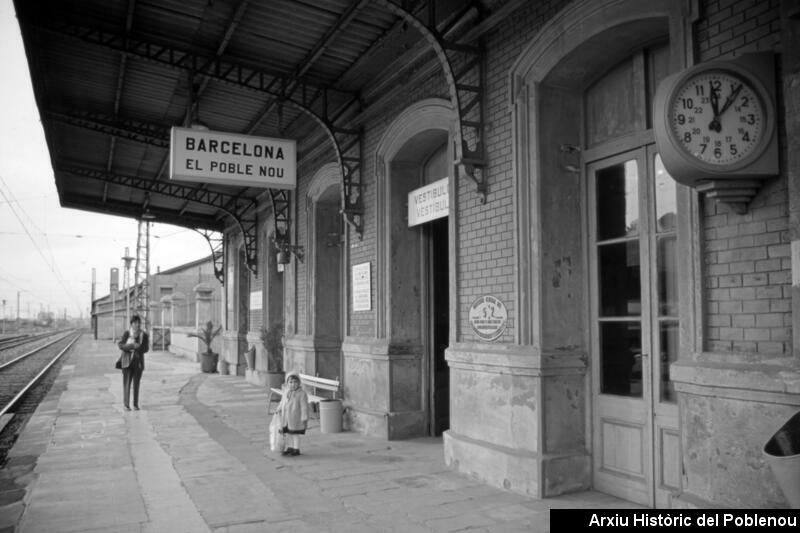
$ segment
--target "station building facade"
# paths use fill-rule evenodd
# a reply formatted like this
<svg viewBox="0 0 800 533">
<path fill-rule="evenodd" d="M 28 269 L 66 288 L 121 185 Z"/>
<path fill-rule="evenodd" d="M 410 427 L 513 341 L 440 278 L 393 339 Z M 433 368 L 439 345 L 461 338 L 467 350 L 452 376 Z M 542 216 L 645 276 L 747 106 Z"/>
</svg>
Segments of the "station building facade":
<svg viewBox="0 0 800 533">
<path fill-rule="evenodd" d="M 234 225 L 225 230 L 224 357 L 236 368 L 264 325 L 283 324 L 284 368 L 341 380 L 348 429 L 389 439 L 441 435 L 447 464 L 502 488 L 539 498 L 591 488 L 656 507 L 783 507 L 788 505 L 762 455 L 763 444 L 800 406 L 797 272 L 800 267 L 797 174 L 800 169 L 800 6 L 787 0 L 578 0 L 522 3 L 478 36 L 485 55 L 483 192 L 455 156 L 455 112 L 446 77 L 435 57 L 420 58 L 402 81 L 388 88 L 377 78 L 373 90 L 386 93 L 352 121 L 363 133 L 363 235 L 358 235 L 341 217 L 342 178 L 331 152 L 322 147 L 298 162 L 298 186 L 292 193 L 291 256 L 286 264 L 272 245 L 274 230 L 269 199 L 260 202 L 257 275 L 247 270 L 243 238 Z M 757 180 L 745 205 L 671 179 L 656 146 L 654 100 L 658 84 L 668 76 L 703 62 L 734 59 L 755 51 L 775 61 L 775 108 L 779 172 Z M 441 217 L 410 226 L 416 205 L 424 203 Z"/>
<path fill-rule="evenodd" d="M 207 287 L 208 297 L 212 303 L 207 306 L 209 311 L 204 314 L 215 324 L 220 324 L 221 293 L 222 289 L 214 274 L 213 258 L 210 256 L 161 271 L 160 269 L 149 277 L 148 286 L 149 313 L 147 326 L 151 339 L 155 347 L 167 347 L 169 343 L 169 328 L 179 327 L 194 331 L 198 328 L 196 317 L 198 287 Z M 127 319 L 134 311 L 126 312 L 126 306 L 135 307 L 135 289 L 131 287 L 127 296 L 124 289 L 101 297 L 92 302 L 92 326 L 94 339 L 118 339 L 128 327 Z"/>
</svg>

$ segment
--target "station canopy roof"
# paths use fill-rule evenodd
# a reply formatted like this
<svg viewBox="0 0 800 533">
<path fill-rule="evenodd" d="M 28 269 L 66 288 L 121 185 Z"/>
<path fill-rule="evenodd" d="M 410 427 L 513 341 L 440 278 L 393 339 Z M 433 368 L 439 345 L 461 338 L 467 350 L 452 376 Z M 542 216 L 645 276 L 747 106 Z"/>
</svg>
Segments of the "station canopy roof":
<svg viewBox="0 0 800 533">
<path fill-rule="evenodd" d="M 298 170 L 310 162 L 336 160 L 338 139 L 340 156 L 353 146 L 343 136 L 358 130 L 368 116 L 400 91 L 416 71 L 436 62 L 436 49 L 421 37 L 420 28 L 404 14 L 410 13 L 425 26 L 444 33 L 485 31 L 493 10 L 499 14 L 524 2 L 441 0 L 435 2 L 395 0 L 14 0 L 61 205 L 67 207 L 220 232 L 226 226 L 226 216 L 252 209 L 264 188 L 170 181 L 169 177 L 170 128 L 202 124 L 214 131 L 297 140 Z"/>
</svg>

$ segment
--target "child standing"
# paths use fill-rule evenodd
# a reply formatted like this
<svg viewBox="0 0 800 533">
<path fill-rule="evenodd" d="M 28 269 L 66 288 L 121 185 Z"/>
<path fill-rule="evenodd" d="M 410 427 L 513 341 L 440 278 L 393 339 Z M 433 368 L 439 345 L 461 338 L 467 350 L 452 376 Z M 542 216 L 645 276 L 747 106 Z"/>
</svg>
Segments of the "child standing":
<svg viewBox="0 0 800 533">
<path fill-rule="evenodd" d="M 307 428 L 308 418 L 308 397 L 301 387 L 299 375 L 295 372 L 290 372 L 286 377 L 285 386 L 282 399 L 276 410 L 276 415 L 281 416 L 281 425 L 287 447 L 281 454 L 293 456 L 300 455 L 300 435 L 304 435 Z"/>
</svg>

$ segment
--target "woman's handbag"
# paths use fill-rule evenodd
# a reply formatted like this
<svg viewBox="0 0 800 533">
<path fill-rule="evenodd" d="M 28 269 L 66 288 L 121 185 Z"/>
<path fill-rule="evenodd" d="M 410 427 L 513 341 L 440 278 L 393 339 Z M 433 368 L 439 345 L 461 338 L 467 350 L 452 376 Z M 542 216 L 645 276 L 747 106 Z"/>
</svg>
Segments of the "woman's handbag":
<svg viewBox="0 0 800 533">
<path fill-rule="evenodd" d="M 269 427 L 270 447 L 271 451 L 282 451 L 284 446 L 284 436 L 281 431 L 280 422 L 280 413 L 275 413 L 272 418 Z"/>
<path fill-rule="evenodd" d="M 133 355 L 132 351 L 126 350 L 121 350 L 120 356 L 115 365 L 115 368 L 119 369 L 123 369 L 129 367 L 131 363 Z M 138 338 L 138 342 L 141 343 L 142 339 L 142 334 L 140 331 Z M 131 343 L 134 342 L 130 340 L 127 342 Z"/>
<path fill-rule="evenodd" d="M 127 351 L 122 351 L 119 358 L 120 368 L 124 369 L 125 368 L 129 367 L 131 362 L 131 352 Z"/>
</svg>

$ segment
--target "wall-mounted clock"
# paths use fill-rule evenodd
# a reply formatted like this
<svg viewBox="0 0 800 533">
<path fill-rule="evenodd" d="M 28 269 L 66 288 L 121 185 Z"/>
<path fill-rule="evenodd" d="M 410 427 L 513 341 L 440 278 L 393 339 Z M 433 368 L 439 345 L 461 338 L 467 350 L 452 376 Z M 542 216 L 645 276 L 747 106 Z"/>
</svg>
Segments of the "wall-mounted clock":
<svg viewBox="0 0 800 533">
<path fill-rule="evenodd" d="M 752 180 L 778 175 L 778 143 L 776 127 L 774 65 L 774 55 L 770 53 L 746 54 L 731 61 L 715 61 L 699 64 L 664 79 L 657 89 L 654 101 L 654 130 L 657 146 L 666 169 L 675 180 L 690 186 L 700 186 L 717 181 L 727 182 L 726 187 L 731 188 L 729 180 Z"/>
</svg>

